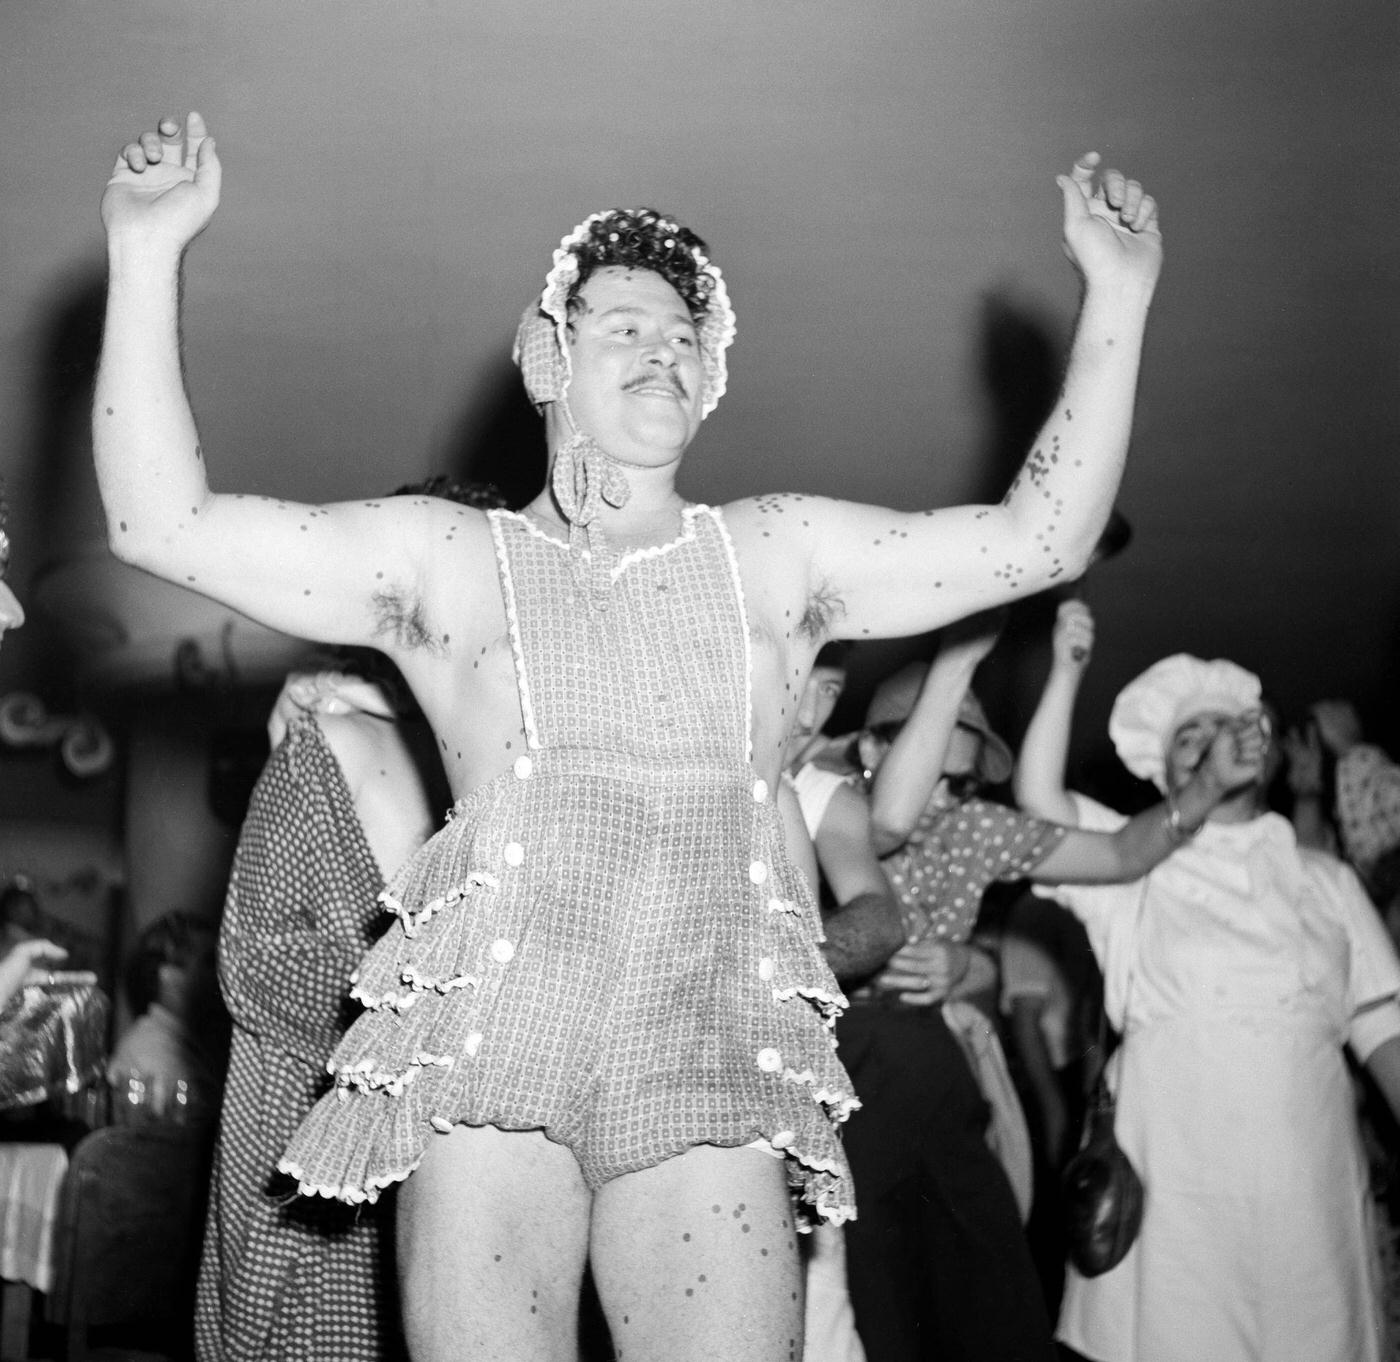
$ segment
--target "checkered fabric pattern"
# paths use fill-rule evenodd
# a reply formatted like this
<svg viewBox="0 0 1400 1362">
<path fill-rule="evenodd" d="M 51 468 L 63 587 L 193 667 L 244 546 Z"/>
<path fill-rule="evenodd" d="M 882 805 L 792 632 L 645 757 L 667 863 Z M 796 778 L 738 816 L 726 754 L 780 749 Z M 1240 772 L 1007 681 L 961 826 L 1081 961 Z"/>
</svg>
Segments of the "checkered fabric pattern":
<svg viewBox="0 0 1400 1362">
<path fill-rule="evenodd" d="M 349 1208 L 295 1198 L 293 1183 L 275 1172 L 278 1158 L 294 1130 L 329 1084 L 325 1063 L 354 1010 L 346 995 L 353 968 L 388 919 L 375 900 L 382 881 L 338 764 L 313 718 L 297 722 L 267 763 L 253 795 L 238 846 L 224 913 L 219 950 L 222 992 L 234 1023 L 198 1290 L 196 1328 L 199 1362 L 386 1362 L 403 1357 L 397 1334 L 397 1313 L 384 1234 L 392 1231 L 384 1208 Z"/>
<path fill-rule="evenodd" d="M 320 1101 L 282 1161 L 306 1191 L 357 1201 L 411 1172 L 431 1137 L 459 1123 L 539 1130 L 570 1146 L 591 1186 L 703 1143 L 737 1147 L 765 1138 L 785 1154 L 791 1186 L 808 1213 L 840 1221 L 854 1204 L 836 1127 L 855 1104 L 828 1026 L 843 1000 L 820 952 L 818 915 L 802 877 L 787 860 L 775 800 L 748 764 L 748 630 L 718 511 L 691 506 L 674 543 L 619 559 L 606 609 L 592 609 L 564 546 L 509 512 L 491 512 L 530 748 L 510 770 L 461 801 L 452 820 L 402 872 L 389 892 L 401 919 L 363 962 L 355 993 L 370 1006 L 335 1053 L 338 1092 Z"/>
</svg>

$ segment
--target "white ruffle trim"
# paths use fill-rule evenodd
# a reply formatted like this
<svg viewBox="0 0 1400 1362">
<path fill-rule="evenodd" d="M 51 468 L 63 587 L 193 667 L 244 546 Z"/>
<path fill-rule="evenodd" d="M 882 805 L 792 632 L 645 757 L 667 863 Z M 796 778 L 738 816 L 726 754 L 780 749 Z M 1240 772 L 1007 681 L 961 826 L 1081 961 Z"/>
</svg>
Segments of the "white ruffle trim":
<svg viewBox="0 0 1400 1362">
<path fill-rule="evenodd" d="M 277 1164 L 277 1170 L 295 1179 L 299 1194 L 337 1200 L 351 1205 L 374 1204 L 384 1189 L 406 1179 L 421 1163 L 421 1156 L 405 1168 L 367 1179 L 363 1185 L 347 1183 L 341 1185 L 312 1183 L 305 1180 L 305 1171 L 299 1164 L 284 1158 Z"/>
<path fill-rule="evenodd" d="M 419 927 L 428 921 L 441 909 L 454 905 L 473 891 L 484 888 L 499 889 L 500 880 L 490 872 L 475 871 L 468 874 L 463 882 L 415 910 L 409 910 L 387 889 L 380 893 L 379 901 L 384 907 L 398 916 L 403 925 L 405 937 L 415 936 Z"/>
<path fill-rule="evenodd" d="M 818 985 L 797 984 L 773 989 L 773 996 L 776 1002 L 786 1002 L 798 997 L 815 1004 L 829 1030 L 834 1025 L 836 1020 L 849 1006 L 844 994 L 832 992 Z"/>
</svg>

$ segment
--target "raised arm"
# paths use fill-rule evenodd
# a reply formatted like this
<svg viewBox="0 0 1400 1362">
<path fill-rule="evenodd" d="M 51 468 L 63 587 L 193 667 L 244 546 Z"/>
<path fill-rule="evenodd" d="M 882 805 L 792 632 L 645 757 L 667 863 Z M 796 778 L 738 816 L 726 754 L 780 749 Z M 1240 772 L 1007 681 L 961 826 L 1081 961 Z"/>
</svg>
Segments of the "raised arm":
<svg viewBox="0 0 1400 1362">
<path fill-rule="evenodd" d="M 1287 781 L 1293 800 L 1291 820 L 1299 846 L 1337 854 L 1336 838 L 1325 808 L 1325 783 L 1323 748 L 1316 724 L 1311 720 L 1301 727 L 1294 727 L 1282 734 L 1281 743 Z"/>
<path fill-rule="evenodd" d="M 1266 729 L 1260 716 L 1253 715 L 1237 724 L 1224 724 L 1219 729 L 1204 760 L 1185 785 L 1166 800 L 1129 820 L 1123 827 L 1111 833 L 1071 830 L 1030 873 L 1030 878 L 1041 882 L 1096 883 L 1130 882 L 1141 878 L 1196 833 L 1216 806 L 1257 782 L 1262 769 L 1267 741 Z"/>
<path fill-rule="evenodd" d="M 907 513 L 816 498 L 759 498 L 734 509 L 746 543 L 760 557 L 776 542 L 806 559 L 811 603 L 820 607 L 825 637 L 892 637 L 918 633 L 1081 575 L 1107 519 L 1123 471 L 1146 317 L 1162 259 L 1155 200 L 1115 169 L 1097 176 L 1098 154 L 1089 153 L 1057 180 L 1063 195 L 1065 251 L 1083 279 L 1083 297 L 1065 379 L 1059 397 L 1005 498 L 999 505 Z"/>
<path fill-rule="evenodd" d="M 1076 598 L 1060 602 L 1052 635 L 1052 662 L 1045 686 L 1023 739 L 1014 772 L 1013 789 L 1017 803 L 1026 811 L 1044 819 L 1075 827 L 1078 822 L 1077 810 L 1065 787 L 1065 770 L 1074 707 L 1082 680 L 1093 650 L 1094 620 L 1087 604 Z"/>
<path fill-rule="evenodd" d="M 832 795 L 813 840 L 819 865 L 838 907 L 823 918 L 826 938 L 823 949 L 831 970 L 842 983 L 865 978 L 879 968 L 904 944 L 904 929 L 899 907 L 876 857 L 872 843 L 868 805 L 862 793 L 845 784 Z"/>
<path fill-rule="evenodd" d="M 995 645 L 1004 620 L 999 612 L 986 612 L 946 627 L 910 715 L 881 761 L 871 786 L 870 801 L 872 834 L 876 852 L 884 857 L 907 841 L 940 779 L 960 706 L 978 666 Z"/>
<path fill-rule="evenodd" d="M 167 119 L 123 148 L 101 201 L 109 258 L 107 315 L 93 414 L 94 451 L 111 546 L 119 558 L 229 604 L 273 627 L 304 636 L 343 642 L 383 642 L 374 600 L 418 580 L 414 546 L 432 538 L 434 520 L 454 521 L 469 510 L 413 498 L 320 507 L 212 493 L 182 373 L 179 339 L 180 271 L 184 252 L 216 212 L 221 186 L 221 163 L 199 113 L 183 121 Z"/>
</svg>

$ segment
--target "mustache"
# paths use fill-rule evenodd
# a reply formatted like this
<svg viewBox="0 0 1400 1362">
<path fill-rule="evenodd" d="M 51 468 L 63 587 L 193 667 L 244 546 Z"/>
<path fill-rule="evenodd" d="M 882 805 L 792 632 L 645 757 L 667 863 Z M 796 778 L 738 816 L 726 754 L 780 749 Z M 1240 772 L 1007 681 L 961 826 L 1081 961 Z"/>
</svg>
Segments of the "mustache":
<svg viewBox="0 0 1400 1362">
<path fill-rule="evenodd" d="M 644 387 L 653 386 L 660 382 L 670 387 L 675 394 L 683 398 L 688 398 L 689 394 L 682 379 L 675 372 L 659 372 L 642 375 L 626 382 L 623 386 L 624 391 L 632 392 Z"/>
</svg>

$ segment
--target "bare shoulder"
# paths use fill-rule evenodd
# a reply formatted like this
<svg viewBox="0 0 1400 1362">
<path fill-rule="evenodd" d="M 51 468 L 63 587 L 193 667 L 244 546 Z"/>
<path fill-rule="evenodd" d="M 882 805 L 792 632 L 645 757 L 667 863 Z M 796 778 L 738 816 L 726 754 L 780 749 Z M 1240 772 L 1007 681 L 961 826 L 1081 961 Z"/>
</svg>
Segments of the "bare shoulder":
<svg viewBox="0 0 1400 1362">
<path fill-rule="evenodd" d="M 395 726 L 392 721 L 357 710 L 344 713 L 331 713 L 321 710 L 311 716 L 321 730 L 327 745 L 340 767 L 352 790 L 386 750 L 386 739 L 392 748 Z"/>
<path fill-rule="evenodd" d="M 399 658 L 407 654 L 447 657 L 455 636 L 492 624 L 499 600 L 493 538 L 487 513 L 477 508 L 429 497 L 399 498 L 411 503 L 399 528 L 410 539 L 399 562 L 408 564 L 406 570 L 376 572 L 371 598 L 375 644 Z"/>
<path fill-rule="evenodd" d="M 772 493 L 739 500 L 723 507 L 737 549 L 770 558 L 774 553 L 803 555 L 806 561 L 818 563 L 888 545 L 894 548 L 909 538 L 910 531 L 925 513 L 905 513 L 874 505 L 802 493 Z"/>
<path fill-rule="evenodd" d="M 833 508 L 846 504 L 832 499 L 799 492 L 779 492 L 762 494 L 733 501 L 722 507 L 726 521 L 735 537 L 771 539 L 790 544 L 808 540 L 821 525 L 829 522 Z"/>
<path fill-rule="evenodd" d="M 746 587 L 757 601 L 770 600 L 779 617 L 795 620 L 804 636 L 815 644 L 840 634 L 846 614 L 845 590 L 831 564 L 833 542 L 872 533 L 862 517 L 876 508 L 805 493 L 772 493 L 736 501 L 723 508 Z"/>
</svg>

